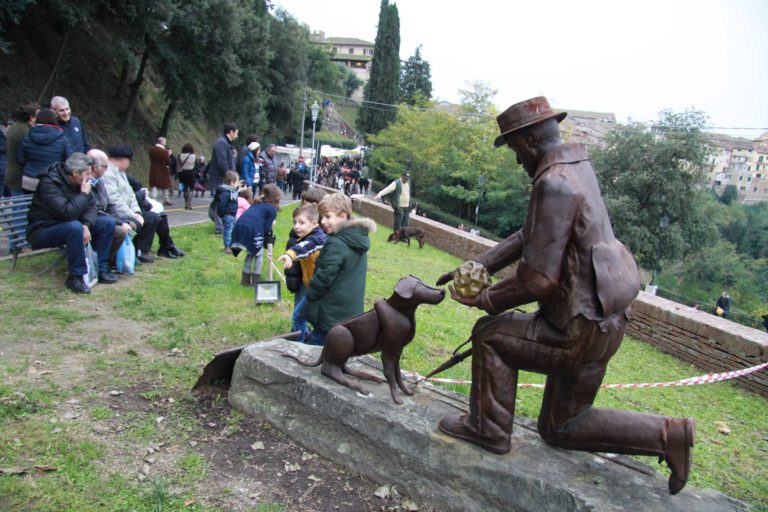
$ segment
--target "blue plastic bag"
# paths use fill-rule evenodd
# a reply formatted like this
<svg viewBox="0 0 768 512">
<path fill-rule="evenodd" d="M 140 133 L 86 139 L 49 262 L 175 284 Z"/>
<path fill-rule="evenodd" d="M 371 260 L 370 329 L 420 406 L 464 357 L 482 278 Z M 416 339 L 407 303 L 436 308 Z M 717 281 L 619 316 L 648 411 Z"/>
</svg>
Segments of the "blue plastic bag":
<svg viewBox="0 0 768 512">
<path fill-rule="evenodd" d="M 125 274 L 133 274 L 135 270 L 135 263 L 136 253 L 131 238 L 126 236 L 116 255 L 116 269 L 118 273 Z"/>
</svg>

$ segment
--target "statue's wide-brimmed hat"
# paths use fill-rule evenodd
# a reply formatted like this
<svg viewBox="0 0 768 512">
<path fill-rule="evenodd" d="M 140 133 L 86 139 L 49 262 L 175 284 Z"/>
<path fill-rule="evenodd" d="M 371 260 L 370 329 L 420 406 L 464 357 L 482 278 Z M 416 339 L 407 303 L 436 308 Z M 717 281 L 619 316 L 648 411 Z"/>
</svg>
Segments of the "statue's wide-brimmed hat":
<svg viewBox="0 0 768 512">
<path fill-rule="evenodd" d="M 497 116 L 497 121 L 501 134 L 494 140 L 494 146 L 498 148 L 505 144 L 504 136 L 515 131 L 522 129 L 551 118 L 556 118 L 559 124 L 566 117 L 567 113 L 563 112 L 555 113 L 551 108 L 546 98 L 542 96 L 516 103 Z"/>
</svg>

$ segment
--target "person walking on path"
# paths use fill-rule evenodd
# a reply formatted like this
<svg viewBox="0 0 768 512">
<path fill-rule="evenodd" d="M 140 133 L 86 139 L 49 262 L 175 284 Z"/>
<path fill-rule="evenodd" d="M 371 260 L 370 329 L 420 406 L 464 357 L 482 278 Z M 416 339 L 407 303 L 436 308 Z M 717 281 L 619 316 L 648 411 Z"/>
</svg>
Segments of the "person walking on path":
<svg viewBox="0 0 768 512">
<path fill-rule="evenodd" d="M 197 176 L 198 160 L 193 147 L 190 143 L 186 143 L 182 148 L 181 152 L 178 158 L 179 162 L 179 181 L 183 187 L 183 192 L 185 204 L 185 209 L 192 210 L 192 195 Z"/>
<path fill-rule="evenodd" d="M 149 185 L 151 189 L 151 197 L 155 200 L 158 196 L 158 188 L 161 192 L 164 206 L 172 205 L 170 198 L 172 185 L 170 171 L 170 153 L 166 147 L 166 139 L 163 137 L 158 137 L 154 146 L 149 148 L 150 169 L 149 172 Z"/>
<path fill-rule="evenodd" d="M 379 200 L 384 196 L 393 193 L 392 202 L 394 213 L 393 231 L 397 231 L 402 227 L 406 227 L 409 225 L 410 217 L 412 186 L 412 182 L 410 178 L 410 173 L 404 171 L 400 178 L 395 180 L 377 194 L 374 199 Z"/>
<path fill-rule="evenodd" d="M 238 137 L 239 131 L 237 125 L 233 124 L 225 124 L 223 130 L 222 134 L 213 145 L 211 159 L 208 166 L 208 177 L 207 188 L 213 196 L 215 192 L 222 183 L 225 173 L 229 171 L 236 172 L 236 167 L 233 152 L 233 142 Z M 209 211 L 209 217 L 215 224 L 214 234 L 221 234 L 223 230 L 222 220 L 217 213 L 212 201 Z"/>
</svg>

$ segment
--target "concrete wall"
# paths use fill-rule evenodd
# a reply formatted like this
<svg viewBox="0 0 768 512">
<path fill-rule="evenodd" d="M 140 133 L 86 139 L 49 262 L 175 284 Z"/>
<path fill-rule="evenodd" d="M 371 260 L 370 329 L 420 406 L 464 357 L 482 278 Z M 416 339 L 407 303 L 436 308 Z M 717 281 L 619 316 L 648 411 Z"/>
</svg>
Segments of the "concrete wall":
<svg viewBox="0 0 768 512">
<path fill-rule="evenodd" d="M 633 305 L 633 318 L 627 329 L 627 334 L 635 338 L 653 345 L 663 351 L 692 364 L 703 372 L 723 372 L 742 369 L 768 361 L 768 334 L 659 297 L 640 292 Z M 411 226 L 424 228 L 428 243 L 463 260 L 469 260 L 493 246 L 497 242 L 481 237 L 472 235 L 441 223 L 411 214 Z M 391 226 L 393 219 L 392 207 L 364 198 L 353 200 L 355 211 L 385 226 Z M 735 380 L 741 385 L 752 392 L 768 397 L 768 371 L 764 370 Z"/>
</svg>

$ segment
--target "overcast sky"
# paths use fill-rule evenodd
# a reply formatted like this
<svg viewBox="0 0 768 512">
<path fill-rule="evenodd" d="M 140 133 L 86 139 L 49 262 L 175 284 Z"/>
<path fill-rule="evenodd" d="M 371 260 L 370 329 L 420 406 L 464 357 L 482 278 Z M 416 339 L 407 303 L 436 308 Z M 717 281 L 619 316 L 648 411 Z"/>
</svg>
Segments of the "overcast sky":
<svg viewBox="0 0 768 512">
<path fill-rule="evenodd" d="M 471 1 L 419 0 L 390 1 L 398 6 L 401 28 L 400 56 L 404 60 L 413 55 L 417 46 L 422 44 L 422 57 L 430 63 L 434 98 L 457 102 L 459 88 L 466 88 L 466 81 L 480 80 L 498 91 L 494 103 L 501 110 L 518 101 L 544 94 L 556 108 L 613 112 L 621 123 L 629 118 L 644 122 L 655 120 L 659 111 L 667 107 L 679 112 L 690 107 L 707 112 L 711 126 L 763 128 L 756 131 L 726 131 L 733 135 L 754 137 L 768 130 L 768 0 L 645 0 L 641 2 L 574 0 L 475 0 Z M 374 42 L 377 28 L 380 0 L 274 0 L 276 6 L 284 8 L 313 31 L 323 30 L 327 37 L 354 37 Z"/>
</svg>

